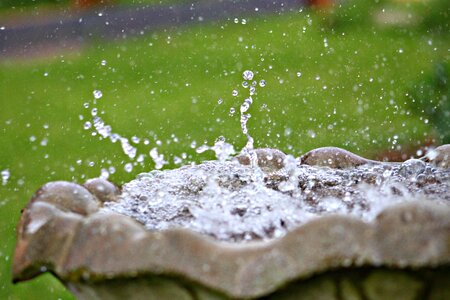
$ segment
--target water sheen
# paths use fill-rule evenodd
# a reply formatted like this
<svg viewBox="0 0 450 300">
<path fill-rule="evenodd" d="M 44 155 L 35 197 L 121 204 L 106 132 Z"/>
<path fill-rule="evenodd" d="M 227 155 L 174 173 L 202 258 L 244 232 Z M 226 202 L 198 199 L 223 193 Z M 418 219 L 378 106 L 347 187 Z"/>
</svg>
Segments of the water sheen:
<svg viewBox="0 0 450 300">
<path fill-rule="evenodd" d="M 104 211 L 112 211 L 133 217 L 151 230 L 162 230 L 174 227 L 188 228 L 197 232 L 211 236 L 219 240 L 234 241 L 266 240 L 283 236 L 288 231 L 318 216 L 337 213 L 351 215 L 367 222 L 371 222 L 382 209 L 397 203 L 415 200 L 436 202 L 450 206 L 450 170 L 435 168 L 418 160 L 408 161 L 401 164 L 391 164 L 359 167 L 343 170 L 301 165 L 291 156 L 287 156 L 284 169 L 278 170 L 263 169 L 250 165 L 241 165 L 235 161 L 208 161 L 199 165 L 185 166 L 175 170 L 155 171 L 141 174 L 134 180 L 124 185 L 122 194 L 118 202 L 105 203 Z"/>
</svg>

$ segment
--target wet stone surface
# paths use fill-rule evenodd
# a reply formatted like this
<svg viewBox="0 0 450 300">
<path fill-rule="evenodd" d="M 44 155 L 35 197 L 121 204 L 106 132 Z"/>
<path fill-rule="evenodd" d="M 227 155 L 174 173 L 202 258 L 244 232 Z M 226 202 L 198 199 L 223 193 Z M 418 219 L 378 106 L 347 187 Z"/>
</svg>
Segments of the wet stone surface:
<svg viewBox="0 0 450 300">
<path fill-rule="evenodd" d="M 130 216 L 143 224 L 150 230 L 162 230 L 175 227 L 184 227 L 213 237 L 217 239 L 235 242 L 255 240 L 264 240 L 281 237 L 294 228 L 318 216 L 335 213 L 353 216 L 367 222 L 372 221 L 382 209 L 395 204 L 414 200 L 435 202 L 444 205 L 450 205 L 450 169 L 436 167 L 421 160 L 414 159 L 395 164 L 367 164 L 344 169 L 337 169 L 300 164 L 291 156 L 286 156 L 283 169 L 271 170 L 240 164 L 236 161 L 210 161 L 194 166 L 185 166 L 175 170 L 155 171 L 141 174 L 134 180 L 124 185 L 117 202 L 106 202 L 101 210 L 111 211 Z"/>
</svg>

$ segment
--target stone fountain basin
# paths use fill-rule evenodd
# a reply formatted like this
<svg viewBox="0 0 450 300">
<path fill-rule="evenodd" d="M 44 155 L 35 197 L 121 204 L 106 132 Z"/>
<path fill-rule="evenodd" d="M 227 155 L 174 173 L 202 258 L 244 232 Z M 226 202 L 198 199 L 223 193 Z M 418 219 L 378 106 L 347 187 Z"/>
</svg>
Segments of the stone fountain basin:
<svg viewBox="0 0 450 300">
<path fill-rule="evenodd" d="M 414 201 L 399 204 L 386 208 L 371 222 L 364 222 L 354 217 L 343 215 L 328 215 L 307 222 L 278 239 L 241 243 L 223 242 L 187 229 L 177 228 L 151 232 L 132 218 L 119 214 L 100 210 L 103 203 L 116 197 L 120 192 L 114 185 L 102 179 L 93 179 L 83 185 L 67 182 L 50 182 L 37 191 L 23 211 L 17 229 L 18 236 L 13 263 L 13 280 L 17 282 L 27 280 L 46 272 L 51 272 L 59 279 L 80 299 L 224 299 L 249 299 L 266 297 L 275 299 L 450 299 L 450 207 L 430 202 Z"/>
</svg>

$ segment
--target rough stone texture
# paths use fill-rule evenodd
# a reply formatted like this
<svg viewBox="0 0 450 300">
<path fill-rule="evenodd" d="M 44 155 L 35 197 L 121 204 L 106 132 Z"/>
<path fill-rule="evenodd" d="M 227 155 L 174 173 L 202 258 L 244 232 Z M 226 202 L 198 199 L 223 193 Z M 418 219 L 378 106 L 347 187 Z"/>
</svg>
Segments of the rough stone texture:
<svg viewBox="0 0 450 300">
<path fill-rule="evenodd" d="M 86 181 L 83 185 L 90 192 L 102 203 L 107 202 L 112 202 L 117 200 L 117 198 L 120 194 L 120 189 L 110 182 L 102 178 L 94 178 Z"/>
<path fill-rule="evenodd" d="M 349 168 L 371 163 L 381 163 L 375 161 L 369 160 L 343 149 L 335 147 L 322 147 L 310 151 L 300 157 L 300 163 L 303 164 L 318 166 L 328 167 L 341 169 L 345 168 Z"/>
<path fill-rule="evenodd" d="M 429 162 L 434 165 L 441 168 L 450 168 L 450 144 L 446 144 L 448 145 L 443 145 L 438 147 L 424 157 L 423 156 L 423 160 Z"/>
<path fill-rule="evenodd" d="M 328 216 L 311 221 L 277 240 L 242 244 L 221 243 L 183 229 L 177 229 L 160 232 L 148 232 L 141 225 L 128 217 L 116 214 L 94 213 L 87 216 L 60 210 L 51 202 L 35 201 L 23 212 L 14 262 L 14 277 L 16 281 L 28 279 L 50 269 L 64 281 L 78 283 L 101 282 L 109 278 L 122 277 L 135 277 L 139 274 L 174 275 L 197 282 L 206 287 L 237 298 L 257 297 L 272 293 L 280 287 L 296 278 L 307 277 L 330 269 L 369 265 L 387 265 L 398 268 L 407 267 L 449 266 L 450 261 L 450 245 L 449 241 L 450 227 L 450 208 L 443 206 L 410 202 L 382 213 L 374 224 L 368 224 L 361 221 L 343 216 Z M 420 226 L 400 226 L 398 222 L 410 211 L 415 212 L 408 215 L 406 224 L 420 224 Z M 388 226 L 391 218 L 393 228 Z M 396 241 L 402 241 L 400 246 Z"/>
<path fill-rule="evenodd" d="M 263 242 L 233 243 L 220 242 L 184 229 L 173 229 L 161 231 L 149 231 L 133 219 L 122 215 L 99 211 L 100 201 L 84 187 L 68 182 L 53 182 L 45 185 L 33 196 L 23 213 L 17 229 L 18 236 L 13 263 L 13 281 L 27 280 L 47 271 L 53 272 L 81 299 L 226 299 L 230 298 L 309 299 L 450 299 L 450 207 L 429 202 L 414 201 L 390 207 L 381 212 L 373 222 L 367 223 L 349 216 L 337 215 L 324 216 L 305 223 L 281 238 Z"/>
<path fill-rule="evenodd" d="M 54 182 L 49 182 L 39 189 L 32 198 L 29 205 L 31 205 L 35 202 L 45 202 L 53 205 L 57 208 L 63 211 L 68 211 L 83 215 L 87 215 L 95 212 L 99 209 L 97 199 L 85 188 L 77 184 L 61 181 Z"/>
</svg>

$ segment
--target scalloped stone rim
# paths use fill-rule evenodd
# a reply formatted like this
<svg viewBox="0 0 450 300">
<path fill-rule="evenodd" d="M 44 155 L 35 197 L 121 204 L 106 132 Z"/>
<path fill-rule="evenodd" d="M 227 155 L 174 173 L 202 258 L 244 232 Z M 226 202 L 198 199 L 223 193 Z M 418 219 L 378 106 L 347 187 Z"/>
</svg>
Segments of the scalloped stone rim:
<svg viewBox="0 0 450 300">
<path fill-rule="evenodd" d="M 13 278 L 16 282 L 32 278 L 47 270 L 51 271 L 63 281 L 98 280 L 120 277 L 135 277 L 139 274 L 176 275 L 198 283 L 211 289 L 219 291 L 231 297 L 246 298 L 263 296 L 296 279 L 308 277 L 319 272 L 339 267 L 362 266 L 387 266 L 397 268 L 414 268 L 444 266 L 450 265 L 450 207 L 433 203 L 411 202 L 389 207 L 379 214 L 373 223 L 365 223 L 352 217 L 337 215 L 320 217 L 301 226 L 277 240 L 239 244 L 220 242 L 184 229 L 174 229 L 152 233 L 127 216 L 99 212 L 98 208 L 102 201 L 80 185 L 67 182 L 53 182 L 45 185 L 38 191 L 24 210 L 17 228 L 18 235 L 13 264 Z"/>
</svg>

